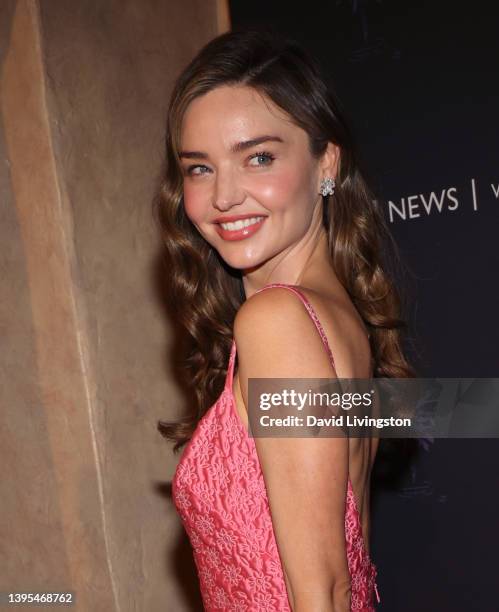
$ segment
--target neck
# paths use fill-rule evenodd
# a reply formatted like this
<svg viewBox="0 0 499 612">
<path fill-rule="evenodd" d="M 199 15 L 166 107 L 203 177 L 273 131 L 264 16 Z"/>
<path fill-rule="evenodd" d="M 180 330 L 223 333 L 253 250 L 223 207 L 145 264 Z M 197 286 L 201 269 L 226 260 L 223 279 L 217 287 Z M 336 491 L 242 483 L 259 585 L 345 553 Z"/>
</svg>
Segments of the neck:
<svg viewBox="0 0 499 612">
<path fill-rule="evenodd" d="M 290 285 L 300 285 L 305 283 L 310 270 L 322 269 L 325 265 L 329 267 L 329 250 L 327 236 L 321 223 L 316 230 L 308 234 L 301 242 L 282 254 L 273 258 L 257 268 L 245 271 L 243 275 L 243 283 L 247 299 L 256 291 L 264 286 L 274 283 L 280 283 Z"/>
</svg>

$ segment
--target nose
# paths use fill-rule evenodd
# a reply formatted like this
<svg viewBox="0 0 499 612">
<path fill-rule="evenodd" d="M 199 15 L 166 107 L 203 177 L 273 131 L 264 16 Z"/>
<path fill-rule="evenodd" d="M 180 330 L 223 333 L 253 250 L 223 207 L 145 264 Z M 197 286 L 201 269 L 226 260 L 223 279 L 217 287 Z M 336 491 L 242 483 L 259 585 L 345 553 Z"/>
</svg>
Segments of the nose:
<svg viewBox="0 0 499 612">
<path fill-rule="evenodd" d="M 220 211 L 225 211 L 236 205 L 241 204 L 244 200 L 244 191 L 239 182 L 235 171 L 230 168 L 222 168 L 217 171 L 216 178 L 214 183 L 213 206 Z"/>
</svg>

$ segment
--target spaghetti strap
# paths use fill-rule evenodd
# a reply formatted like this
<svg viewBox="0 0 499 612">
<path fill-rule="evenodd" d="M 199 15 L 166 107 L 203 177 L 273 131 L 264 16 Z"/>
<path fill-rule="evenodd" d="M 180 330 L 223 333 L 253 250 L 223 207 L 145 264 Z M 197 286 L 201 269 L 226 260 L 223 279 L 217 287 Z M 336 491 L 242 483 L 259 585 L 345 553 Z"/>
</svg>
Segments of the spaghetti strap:
<svg viewBox="0 0 499 612">
<path fill-rule="evenodd" d="M 236 354 L 236 347 L 235 338 L 233 338 L 232 342 L 230 355 L 226 378 L 225 389 L 232 393 L 232 387 L 233 381 L 235 360 Z"/>
<path fill-rule="evenodd" d="M 255 294 L 267 289 L 275 287 L 279 287 L 288 289 L 297 295 L 304 305 L 314 323 L 328 354 L 332 366 L 335 368 L 335 364 L 333 355 L 325 332 L 315 311 L 307 297 L 294 285 L 279 283 L 270 283 L 259 289 L 255 293 Z M 236 346 L 235 339 L 233 339 L 227 373 L 227 377 L 225 387 L 231 391 L 233 379 L 236 354 Z"/>
</svg>

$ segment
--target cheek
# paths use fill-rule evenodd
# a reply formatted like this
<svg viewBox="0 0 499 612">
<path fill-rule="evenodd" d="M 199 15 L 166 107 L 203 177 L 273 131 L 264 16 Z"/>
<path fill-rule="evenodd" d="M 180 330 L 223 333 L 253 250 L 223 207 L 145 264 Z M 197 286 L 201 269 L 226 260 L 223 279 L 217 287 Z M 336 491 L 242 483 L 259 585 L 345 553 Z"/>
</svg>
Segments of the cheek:
<svg viewBox="0 0 499 612">
<path fill-rule="evenodd" d="M 206 199 L 201 190 L 195 188 L 185 183 L 183 192 L 184 206 L 186 214 L 193 223 L 197 223 L 201 221 L 205 215 L 206 211 Z"/>
<path fill-rule="evenodd" d="M 277 212 L 287 210 L 291 208 L 298 207 L 306 211 L 313 198 L 312 183 L 310 179 L 310 170 L 305 168 L 304 165 L 287 168 L 283 168 L 279 173 L 264 178 L 258 188 L 258 194 L 262 202 L 271 210 Z"/>
</svg>

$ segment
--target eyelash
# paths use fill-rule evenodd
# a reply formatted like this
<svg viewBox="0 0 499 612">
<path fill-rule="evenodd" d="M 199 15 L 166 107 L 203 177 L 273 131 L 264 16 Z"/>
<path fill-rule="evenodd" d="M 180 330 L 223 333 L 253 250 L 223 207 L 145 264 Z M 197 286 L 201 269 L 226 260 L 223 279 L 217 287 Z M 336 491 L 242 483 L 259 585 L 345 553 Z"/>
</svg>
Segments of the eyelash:
<svg viewBox="0 0 499 612">
<path fill-rule="evenodd" d="M 248 158 L 249 160 L 259 157 L 265 157 L 269 158 L 271 162 L 275 160 L 275 156 L 269 152 L 265 151 L 261 151 L 255 153 Z M 191 176 L 200 176 L 200 174 L 197 175 L 193 175 L 193 170 L 197 168 L 207 168 L 203 165 L 191 165 L 186 170 L 187 175 Z M 271 164 L 258 164 L 258 167 L 263 167 Z M 205 174 L 204 172 L 201 174 Z"/>
</svg>

